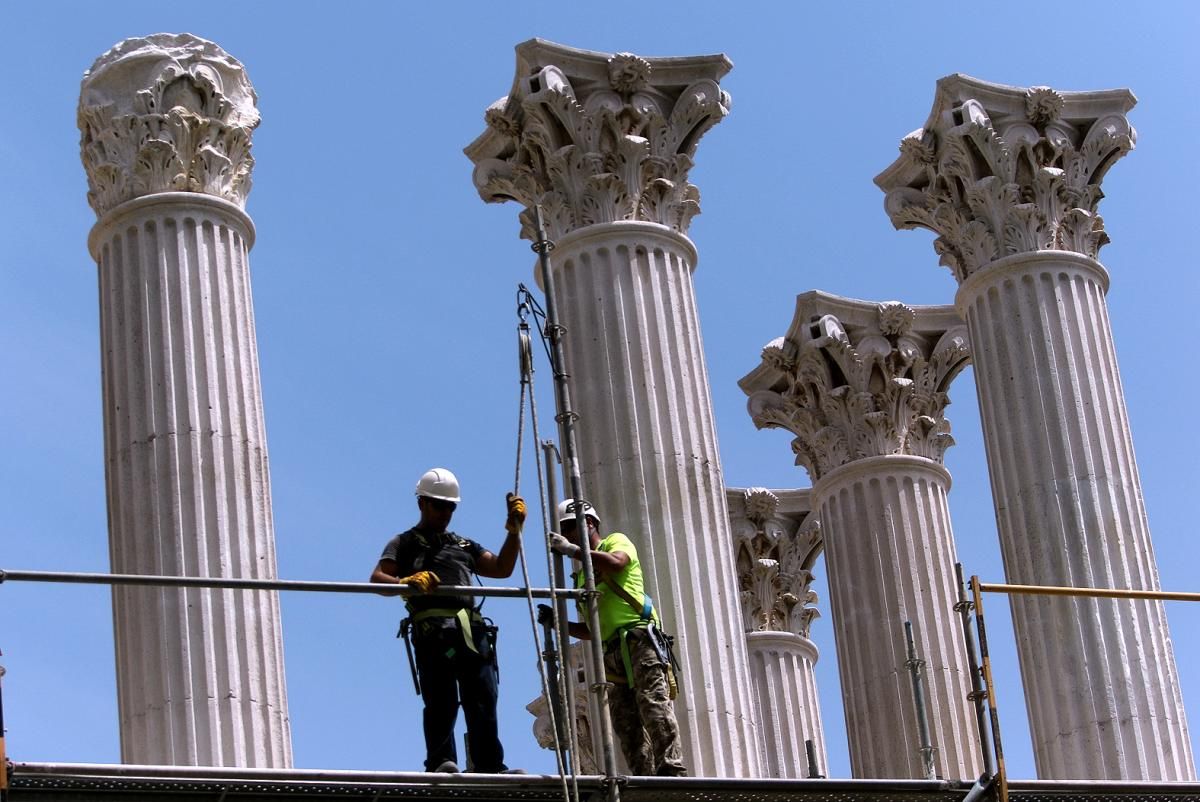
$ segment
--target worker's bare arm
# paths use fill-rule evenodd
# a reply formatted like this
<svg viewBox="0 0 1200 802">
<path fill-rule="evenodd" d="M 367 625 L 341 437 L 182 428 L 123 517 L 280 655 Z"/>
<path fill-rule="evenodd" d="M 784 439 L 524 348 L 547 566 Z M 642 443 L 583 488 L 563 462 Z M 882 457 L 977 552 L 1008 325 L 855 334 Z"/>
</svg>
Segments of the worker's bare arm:
<svg viewBox="0 0 1200 802">
<path fill-rule="evenodd" d="M 606 552 L 591 550 L 591 558 L 594 572 L 601 576 L 619 572 L 629 564 L 630 560 L 629 555 L 621 551 Z"/>
<path fill-rule="evenodd" d="M 518 555 L 520 542 L 518 532 L 509 532 L 498 555 L 486 550 L 477 558 L 475 571 L 479 576 L 491 578 L 503 579 L 512 575 Z"/>
<path fill-rule="evenodd" d="M 397 586 L 401 585 L 397 564 L 394 560 L 386 559 L 381 559 L 373 570 L 369 582 Z M 398 595 L 400 591 L 398 587 L 394 589 L 382 589 L 378 592 L 382 595 Z"/>
</svg>

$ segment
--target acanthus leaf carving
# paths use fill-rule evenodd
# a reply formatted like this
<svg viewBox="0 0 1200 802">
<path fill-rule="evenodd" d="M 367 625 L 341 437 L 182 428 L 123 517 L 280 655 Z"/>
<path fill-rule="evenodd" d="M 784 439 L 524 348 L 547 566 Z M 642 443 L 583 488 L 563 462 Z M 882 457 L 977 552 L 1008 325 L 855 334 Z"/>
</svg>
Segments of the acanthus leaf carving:
<svg viewBox="0 0 1200 802">
<path fill-rule="evenodd" d="M 743 493 L 741 510 L 731 509 L 736 539 L 739 595 L 747 631 L 783 631 L 808 637 L 810 624 L 819 614 L 815 607 L 817 596 L 810 587 L 814 577 L 811 570 L 823 547 L 818 519 L 814 513 L 783 513 L 778 511 L 778 499 L 764 488 L 750 488 Z"/>
<path fill-rule="evenodd" d="M 939 235 L 934 244 L 940 263 L 950 268 L 960 282 L 985 265 L 1005 256 L 1047 249 L 1074 251 L 1094 258 L 1107 239 L 1097 207 L 1103 195 L 1098 186 L 1109 166 L 1134 147 L 1135 133 L 1124 117 L 1133 100 L 1128 93 L 1059 93 L 1045 86 L 1026 90 L 982 84 L 961 76 L 952 76 L 939 83 L 939 94 L 929 128 L 902 139 L 899 159 L 875 181 L 887 194 L 887 211 L 896 228 L 927 228 Z M 972 96 L 977 91 L 988 105 Z"/>
<path fill-rule="evenodd" d="M 792 327 L 801 336 L 774 341 L 763 350 L 763 364 L 770 368 L 771 389 L 752 391 L 750 409 L 755 425 L 761 428 L 782 428 L 795 434 L 792 447 L 797 463 L 807 469 L 814 482 L 840 466 L 865 458 L 897 454 L 917 456 L 941 462 L 953 440 L 944 414 L 949 402 L 947 386 L 969 359 L 966 331 L 960 322 L 943 331 L 924 329 L 914 309 L 896 301 L 876 305 L 874 323 L 847 325 L 831 314 L 820 314 L 815 303 L 807 311 L 817 323 Z"/>
<path fill-rule="evenodd" d="M 189 35 L 159 34 L 120 43 L 98 60 L 84 78 L 77 118 L 81 132 L 81 156 L 89 181 L 88 201 L 99 216 L 131 198 L 163 192 L 186 191 L 214 195 L 244 207 L 254 161 L 250 153 L 252 132 L 259 122 L 255 93 L 239 63 L 214 44 Z M 149 85 L 130 93 L 126 86 L 136 78 Z"/>
<path fill-rule="evenodd" d="M 486 201 L 515 200 L 528 207 L 549 195 L 558 195 L 571 212 L 547 217 L 547 234 L 552 240 L 582 226 L 626 220 L 655 222 L 685 234 L 692 218 L 700 211 L 698 190 L 687 180 L 698 140 L 728 113 L 729 97 L 712 78 L 701 78 L 686 85 L 656 85 L 655 61 L 623 53 L 604 58 L 604 83 L 589 77 L 575 77 L 556 66 L 543 66 L 531 77 L 518 81 L 518 92 L 503 103 L 492 104 L 485 116 L 489 131 L 495 132 L 485 147 L 467 149 L 476 164 L 475 184 Z M 696 72 L 722 73 L 727 66 L 699 65 Z M 518 171 L 525 171 L 530 180 L 515 181 Z"/>
</svg>

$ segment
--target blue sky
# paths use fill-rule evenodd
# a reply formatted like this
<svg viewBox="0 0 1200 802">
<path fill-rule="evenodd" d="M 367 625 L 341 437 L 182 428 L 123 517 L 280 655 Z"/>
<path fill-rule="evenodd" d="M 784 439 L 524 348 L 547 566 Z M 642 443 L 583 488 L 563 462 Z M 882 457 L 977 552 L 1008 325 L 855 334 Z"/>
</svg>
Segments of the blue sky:
<svg viewBox="0 0 1200 802">
<path fill-rule="evenodd" d="M 1194 225 L 1200 100 L 1199 11 L 1193 4 L 1009 4 L 966 12 L 962 3 L 893 4 L 707 3 L 619 6 L 491 4 L 245 3 L 234 5 L 111 2 L 101 4 L 19 3 L 5 9 L 6 43 L 0 51 L 0 298 L 0 511 L 0 569 L 107 571 L 96 282 L 85 239 L 92 224 L 74 119 L 80 78 L 96 57 L 125 37 L 184 30 L 215 41 L 244 63 L 259 95 L 263 122 L 254 137 L 254 185 L 247 207 L 259 231 L 251 262 L 281 577 L 365 581 L 387 537 L 416 521 L 411 485 L 432 464 L 453 468 L 464 485 L 455 529 L 497 549 L 503 537 L 503 495 L 512 482 L 517 410 L 514 293 L 518 282 L 532 283 L 533 255 L 518 235 L 517 207 L 480 202 L 462 149 L 483 130 L 483 111 L 512 84 L 515 44 L 535 36 L 586 49 L 666 56 L 726 52 L 735 66 L 722 85 L 733 97 L 733 113 L 701 142 L 691 180 L 700 188 L 702 211 L 689 231 L 700 252 L 696 286 L 726 481 L 731 486 L 804 487 L 810 480 L 792 461 L 787 433 L 755 431 L 735 381 L 758 364 L 760 347 L 789 325 L 796 294 L 812 288 L 868 300 L 950 303 L 956 286 L 933 252 L 929 232 L 894 232 L 871 179 L 893 161 L 900 138 L 924 123 L 938 77 L 957 71 L 999 83 L 1073 90 L 1127 87 L 1136 93 L 1137 149 L 1109 172 L 1100 209 L 1113 242 L 1100 253 L 1113 278 L 1108 300 L 1163 587 L 1193 591 L 1197 435 L 1191 408 L 1199 388 L 1193 342 L 1197 289 Z M 291 594 L 282 597 L 295 763 L 311 768 L 416 769 L 421 763 L 420 711 L 394 631 L 401 605 L 393 598 Z M 109 595 L 103 587 L 0 585 L 0 629 L 8 751 L 18 761 L 114 762 L 118 753 Z M 970 370 L 952 387 L 951 509 L 961 560 L 987 581 L 1003 579 Z M 491 600 L 487 609 L 502 625 L 501 729 L 511 764 L 549 771 L 552 757 L 534 745 L 524 705 L 538 693 L 526 611 L 520 601 Z M 993 597 L 987 608 L 1011 775 L 1034 776 L 1005 600 Z M 821 587 L 823 618 L 814 625 L 831 776 L 848 776 L 833 643 Z M 1168 606 L 1193 732 L 1200 730 L 1200 609 Z M 540 406 L 550 410 L 549 371 L 539 362 Z"/>
</svg>

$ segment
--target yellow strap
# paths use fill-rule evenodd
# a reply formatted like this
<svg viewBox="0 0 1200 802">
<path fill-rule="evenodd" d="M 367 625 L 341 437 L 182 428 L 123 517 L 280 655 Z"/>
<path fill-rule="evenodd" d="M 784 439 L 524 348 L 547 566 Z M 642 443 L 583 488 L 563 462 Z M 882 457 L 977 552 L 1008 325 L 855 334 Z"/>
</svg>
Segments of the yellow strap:
<svg viewBox="0 0 1200 802">
<path fill-rule="evenodd" d="M 630 688 L 634 687 L 632 661 L 627 641 L 628 634 L 635 629 L 644 628 L 648 622 L 643 619 L 623 626 L 616 631 L 606 643 L 606 648 L 612 648 L 607 645 L 613 643 L 614 639 L 619 639 L 619 647 L 621 659 L 625 670 L 626 680 Z"/>
<path fill-rule="evenodd" d="M 458 611 L 457 617 L 464 639 L 467 646 L 470 650 L 478 654 L 478 650 L 474 642 L 473 634 L 471 624 L 471 612 L 467 608 L 463 608 Z"/>
</svg>

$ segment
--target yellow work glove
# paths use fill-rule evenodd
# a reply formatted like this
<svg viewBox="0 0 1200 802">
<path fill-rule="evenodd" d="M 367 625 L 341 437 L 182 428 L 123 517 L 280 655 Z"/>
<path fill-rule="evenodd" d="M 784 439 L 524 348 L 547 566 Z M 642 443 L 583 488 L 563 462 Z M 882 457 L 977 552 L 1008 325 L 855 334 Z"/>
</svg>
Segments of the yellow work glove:
<svg viewBox="0 0 1200 802">
<path fill-rule="evenodd" d="M 527 511 L 526 503 L 521 497 L 512 493 L 506 495 L 507 517 L 505 528 L 508 532 L 514 534 L 522 530 L 526 517 Z"/>
<path fill-rule="evenodd" d="M 416 588 L 421 592 L 427 594 L 433 591 L 439 586 L 440 580 L 435 572 L 424 570 L 399 579 L 399 584 L 407 584 Z"/>
</svg>

